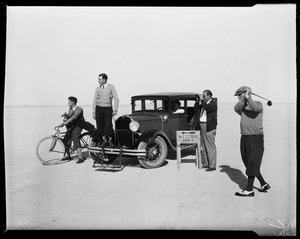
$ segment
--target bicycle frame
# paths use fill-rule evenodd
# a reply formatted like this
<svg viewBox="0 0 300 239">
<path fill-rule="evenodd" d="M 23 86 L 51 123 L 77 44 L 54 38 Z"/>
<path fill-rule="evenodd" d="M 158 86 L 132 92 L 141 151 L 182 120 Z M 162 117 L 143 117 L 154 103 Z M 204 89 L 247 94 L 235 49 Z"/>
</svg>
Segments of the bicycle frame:
<svg viewBox="0 0 300 239">
<path fill-rule="evenodd" d="M 60 132 L 58 127 L 55 127 L 56 133 L 53 135 L 52 135 L 54 138 L 51 144 L 49 151 L 53 151 L 54 147 L 55 148 L 57 141 L 57 140 L 59 137 Z"/>
<path fill-rule="evenodd" d="M 62 133 L 57 125 L 55 128 L 54 126 L 55 131 L 56 131 L 54 135 L 51 136 L 54 137 L 53 143 L 50 149 L 50 151 L 54 148 L 58 138 L 59 139 L 64 143 L 64 144 L 66 148 L 66 150 L 69 149 L 74 150 L 72 146 L 70 144 L 70 146 L 65 143 L 64 136 L 66 135 L 67 131 L 63 132 Z M 86 140 L 81 139 L 81 143 L 83 140 L 84 144 L 86 144 L 88 147 L 88 142 L 84 141 Z"/>
</svg>

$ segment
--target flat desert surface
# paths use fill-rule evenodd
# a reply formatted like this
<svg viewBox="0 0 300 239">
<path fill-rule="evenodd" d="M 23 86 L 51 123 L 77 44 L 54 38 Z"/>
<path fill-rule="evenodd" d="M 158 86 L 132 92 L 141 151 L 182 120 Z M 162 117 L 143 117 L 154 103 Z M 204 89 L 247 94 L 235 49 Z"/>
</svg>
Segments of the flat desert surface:
<svg viewBox="0 0 300 239">
<path fill-rule="evenodd" d="M 89 156 L 83 164 L 76 164 L 76 159 L 65 163 L 50 166 L 42 165 L 36 157 L 35 148 L 40 139 L 54 133 L 54 127 L 61 122 L 61 115 L 68 107 L 4 107 L 4 134 L 6 194 L 6 222 L 8 230 L 17 230 L 88 229 L 124 229 L 143 230 L 147 229 L 180 230 L 224 230 L 253 231 L 259 235 L 295 235 L 296 227 L 296 104 L 274 104 L 270 108 L 264 101 L 264 128 L 265 150 L 261 170 L 262 174 L 272 188 L 266 193 L 261 193 L 257 190 L 260 186 L 257 179 L 254 183 L 255 196 L 250 198 L 241 198 L 233 194 L 246 186 L 247 180 L 239 149 L 240 134 L 239 117 L 233 110 L 234 104 L 219 104 L 218 113 L 218 125 L 216 138 L 217 154 L 217 171 L 207 172 L 203 169 L 199 169 L 194 165 L 195 154 L 193 150 L 182 151 L 183 160 L 179 171 L 177 167 L 176 152 L 170 150 L 165 165 L 156 169 L 143 169 L 135 158 L 122 158 L 123 170 L 103 170 L 98 167 L 93 167 L 93 161 Z M 90 106 L 83 106 L 86 120 L 94 124 Z M 130 112 L 130 106 L 121 106 L 118 116 Z"/>
</svg>

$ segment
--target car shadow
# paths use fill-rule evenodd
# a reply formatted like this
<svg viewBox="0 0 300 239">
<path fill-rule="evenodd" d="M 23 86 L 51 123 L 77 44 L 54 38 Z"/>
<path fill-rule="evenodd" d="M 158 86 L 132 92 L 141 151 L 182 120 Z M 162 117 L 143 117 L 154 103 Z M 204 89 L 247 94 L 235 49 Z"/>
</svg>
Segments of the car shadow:
<svg viewBox="0 0 300 239">
<path fill-rule="evenodd" d="M 98 168 L 94 171 L 116 172 L 119 172 L 123 170 L 126 167 L 138 167 L 142 169 L 146 169 L 145 168 L 141 166 L 138 159 L 135 157 L 117 157 L 114 161 L 108 164 L 103 163 L 105 164 L 102 165 L 97 163 L 93 167 Z M 168 164 L 168 162 L 166 161 L 159 167 L 162 167 Z"/>
<path fill-rule="evenodd" d="M 247 186 L 248 179 L 239 169 L 233 168 L 228 165 L 223 165 L 219 166 L 221 168 L 220 172 L 226 173 L 231 180 L 238 185 L 240 189 L 244 190 Z M 253 188 L 258 189 L 258 188 L 254 186 Z"/>
</svg>

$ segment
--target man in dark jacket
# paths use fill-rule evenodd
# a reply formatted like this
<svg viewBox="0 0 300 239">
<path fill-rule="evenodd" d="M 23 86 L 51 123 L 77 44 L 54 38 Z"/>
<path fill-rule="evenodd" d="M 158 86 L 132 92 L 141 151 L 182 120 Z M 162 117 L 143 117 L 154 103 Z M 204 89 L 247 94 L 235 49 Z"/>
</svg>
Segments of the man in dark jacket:
<svg viewBox="0 0 300 239">
<path fill-rule="evenodd" d="M 209 89 L 202 92 L 204 93 L 199 95 L 199 100 L 195 104 L 194 108 L 196 112 L 199 116 L 200 125 L 201 141 L 201 145 L 202 149 L 201 153 L 202 168 L 207 168 L 206 171 L 212 171 L 216 170 L 216 163 L 217 153 L 216 148 L 215 141 L 217 122 L 217 104 L 212 98 L 212 93 Z"/>
<path fill-rule="evenodd" d="M 82 155 L 82 150 L 79 137 L 83 128 L 85 121 L 83 113 L 83 109 L 81 107 L 77 106 L 77 98 L 72 96 L 71 95 L 68 99 L 68 103 L 69 107 L 68 113 L 64 113 L 63 115 L 65 118 L 64 122 L 63 122 L 58 126 L 61 127 L 65 126 L 67 127 L 67 131 L 64 140 L 66 143 L 66 145 L 70 146 L 72 141 L 73 141 L 73 148 L 77 150 L 79 158 L 77 162 L 78 163 L 82 163 L 86 160 L 85 159 Z M 68 154 L 66 158 L 70 158 L 69 151 L 67 151 L 67 155 Z"/>
</svg>

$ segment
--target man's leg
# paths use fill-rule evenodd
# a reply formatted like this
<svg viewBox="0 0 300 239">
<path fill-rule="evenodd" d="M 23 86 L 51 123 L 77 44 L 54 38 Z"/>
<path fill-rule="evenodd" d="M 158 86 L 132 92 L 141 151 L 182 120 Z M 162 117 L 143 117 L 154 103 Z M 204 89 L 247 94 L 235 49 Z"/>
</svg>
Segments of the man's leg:
<svg viewBox="0 0 300 239">
<path fill-rule="evenodd" d="M 256 160 L 255 145 L 256 145 L 255 138 L 251 135 L 242 137 L 244 138 L 244 157 L 243 161 L 246 167 L 246 175 L 248 176 L 247 185 L 245 190 L 249 192 L 252 191 L 253 191 L 253 186 L 255 178 L 255 171 L 256 171 L 255 167 L 257 159 Z"/>
<path fill-rule="evenodd" d="M 85 159 L 82 156 L 82 151 L 80 143 L 80 139 L 79 138 L 81 134 L 82 130 L 83 129 L 79 127 L 75 127 L 72 132 L 72 138 L 74 146 L 74 149 L 76 149 L 78 153 L 79 159 L 77 162 L 79 163 L 84 162 Z"/>
<path fill-rule="evenodd" d="M 260 168 L 262 160 L 264 150 L 263 141 L 263 136 L 261 135 L 252 135 L 247 137 L 248 138 L 247 143 L 246 149 L 247 153 L 246 152 L 247 158 L 246 174 L 249 178 L 249 176 L 256 177 L 258 176 L 260 172 Z"/>
<path fill-rule="evenodd" d="M 108 136 L 108 143 L 110 147 L 114 147 L 113 141 L 112 137 L 114 132 L 113 130 L 112 121 L 112 109 L 113 108 L 109 107 L 105 109 L 105 114 L 104 121 L 105 119 L 104 130 L 104 134 Z"/>
<path fill-rule="evenodd" d="M 214 169 L 216 168 L 216 161 L 217 153 L 216 149 L 215 140 L 216 130 L 212 130 L 212 131 L 206 133 L 206 139 L 205 144 L 207 149 L 208 157 L 208 164 L 209 168 Z"/>
<path fill-rule="evenodd" d="M 71 157 L 71 152 L 72 154 L 70 147 L 71 149 L 72 137 L 72 129 L 74 128 L 67 128 L 67 130 L 64 136 L 63 140 L 66 147 L 66 156 L 65 154 L 64 159 L 70 159 Z"/>
<path fill-rule="evenodd" d="M 106 125 L 106 115 L 107 107 L 101 107 L 97 106 L 96 109 L 96 122 L 97 130 L 98 138 L 97 136 L 98 142 L 102 142 L 101 145 L 101 147 L 105 147 L 107 144 L 105 125 Z"/>
<path fill-rule="evenodd" d="M 251 135 L 249 136 L 242 136 L 241 143 L 241 149 L 243 161 L 246 167 L 246 174 L 248 177 L 247 186 L 245 190 L 240 193 L 240 192 L 236 193 L 237 196 L 254 196 L 253 186 L 255 178 L 256 177 L 260 175 L 260 167 L 262 159 L 264 149 L 263 142 L 263 136 L 261 135 Z"/>
<path fill-rule="evenodd" d="M 259 181 L 261 186 L 260 189 L 257 189 L 261 192 L 265 192 L 271 188 L 269 184 L 266 182 L 261 173 L 260 170 L 261 165 L 263 157 L 264 149 L 264 136 L 262 135 L 258 135 L 256 136 L 255 137 L 255 157 L 257 160 L 256 168 L 255 172 L 255 176 Z"/>
<path fill-rule="evenodd" d="M 202 150 L 201 151 L 201 159 L 202 165 L 204 168 L 209 166 L 208 157 L 208 155 L 206 145 L 205 143 L 207 139 L 205 138 L 207 137 L 206 134 L 206 123 L 200 123 L 200 134 L 201 132 L 200 142 Z"/>
</svg>

